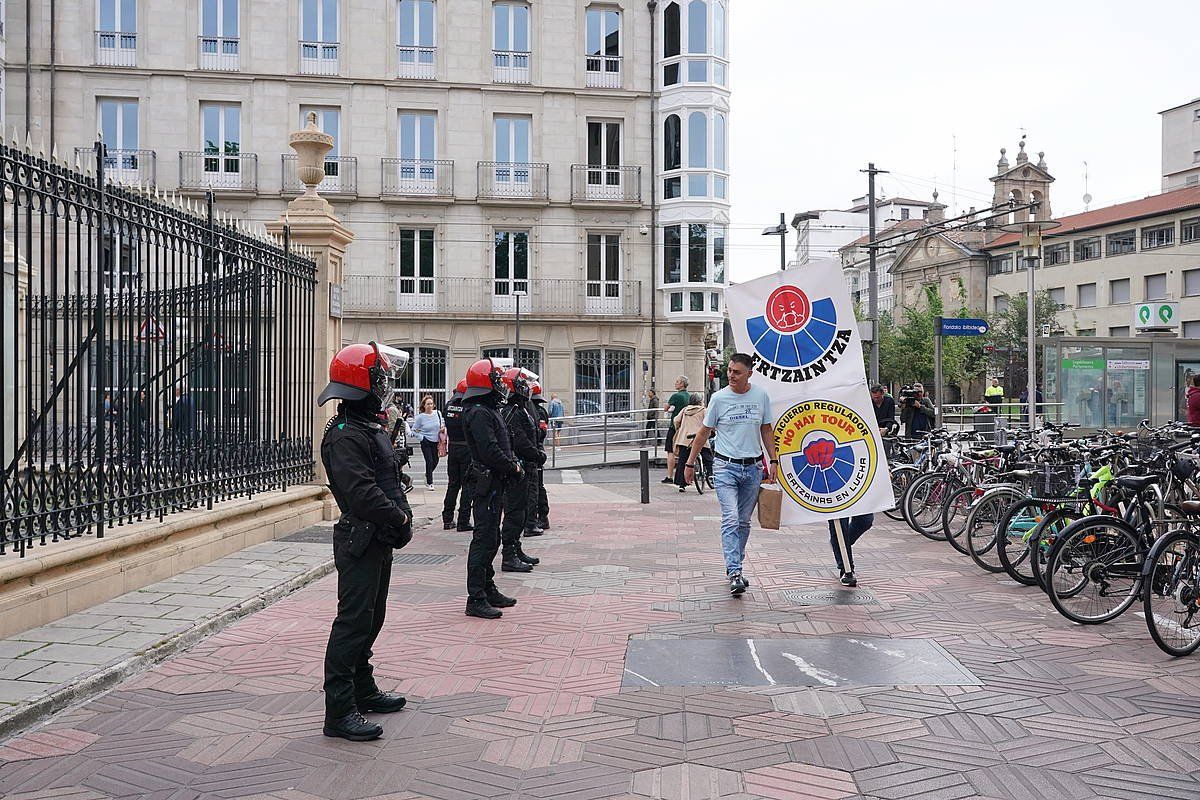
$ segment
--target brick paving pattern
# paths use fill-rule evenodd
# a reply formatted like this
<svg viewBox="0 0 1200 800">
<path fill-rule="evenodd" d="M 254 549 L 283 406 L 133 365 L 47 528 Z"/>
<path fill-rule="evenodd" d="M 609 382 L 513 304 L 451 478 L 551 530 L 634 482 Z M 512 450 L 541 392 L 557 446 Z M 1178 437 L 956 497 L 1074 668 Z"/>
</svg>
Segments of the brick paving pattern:
<svg viewBox="0 0 1200 800">
<path fill-rule="evenodd" d="M 856 548 L 862 582 L 877 602 L 862 605 L 800 606 L 783 593 L 834 588 L 827 536 L 819 526 L 753 534 L 747 565 L 753 588 L 738 600 L 727 596 L 717 539 L 715 499 L 656 488 L 653 506 L 635 504 L 636 486 L 552 486 L 553 530 L 527 547 L 544 561 L 531 575 L 500 574 L 500 586 L 521 601 L 497 623 L 468 619 L 461 614 L 465 536 L 427 528 L 405 552 L 453 556 L 451 563 L 397 565 L 387 626 L 375 651 L 380 684 L 410 696 L 409 709 L 380 719 L 387 733 L 375 743 L 354 744 L 322 737 L 321 660 L 335 601 L 333 578 L 326 578 L 41 727 L 0 745 L 0 795 L 9 800 L 139 798 L 194 800 L 217 798 L 460 800 L 470 798 L 606 800 L 991 798 L 1195 798 L 1200 796 L 1200 658 L 1172 661 L 1156 650 L 1134 613 L 1106 626 L 1082 629 L 1061 619 L 1037 592 L 980 572 L 946 545 L 929 542 L 890 523 L 877 526 Z M 805 641 L 834 635 L 934 640 L 981 681 L 981 685 L 862 686 L 835 688 L 716 686 L 621 688 L 629 639 L 785 638 Z"/>
</svg>

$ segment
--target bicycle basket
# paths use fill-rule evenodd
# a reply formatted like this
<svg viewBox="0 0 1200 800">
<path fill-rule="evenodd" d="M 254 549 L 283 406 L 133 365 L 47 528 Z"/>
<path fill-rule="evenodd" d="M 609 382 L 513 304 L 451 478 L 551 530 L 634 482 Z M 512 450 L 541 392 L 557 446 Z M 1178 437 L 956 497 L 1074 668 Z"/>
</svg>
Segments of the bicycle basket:
<svg viewBox="0 0 1200 800">
<path fill-rule="evenodd" d="M 1062 498 L 1070 496 L 1077 487 L 1078 483 L 1078 471 L 1074 465 L 1052 464 L 1045 464 L 1038 467 L 1032 479 L 1032 487 L 1033 496 L 1039 498 Z"/>
</svg>

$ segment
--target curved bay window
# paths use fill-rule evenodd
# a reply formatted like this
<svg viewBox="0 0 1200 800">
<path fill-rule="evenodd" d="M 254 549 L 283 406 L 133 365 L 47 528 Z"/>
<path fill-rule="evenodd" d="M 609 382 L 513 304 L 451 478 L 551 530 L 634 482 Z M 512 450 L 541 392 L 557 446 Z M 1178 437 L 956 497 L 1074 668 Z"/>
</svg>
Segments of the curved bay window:
<svg viewBox="0 0 1200 800">
<path fill-rule="evenodd" d="M 400 379 L 394 395 L 397 402 L 411 406 L 414 410 L 418 408 L 420 400 L 426 395 L 432 396 L 438 409 L 444 409 L 447 397 L 447 351 L 442 348 L 408 345 L 397 348 L 409 353 L 411 358 L 409 367 L 405 370 Z"/>
<path fill-rule="evenodd" d="M 690 199 L 716 199 L 724 201 L 728 194 L 728 121 L 725 113 L 711 109 L 697 109 L 668 114 L 663 121 L 663 200 L 683 199 L 685 195 Z"/>
<path fill-rule="evenodd" d="M 664 265 L 663 284 L 687 283 L 724 285 L 726 272 L 726 227 L 722 225 L 713 225 L 702 223 L 668 225 L 664 227 Z"/>
<path fill-rule="evenodd" d="M 575 351 L 575 388 L 574 413 L 578 415 L 605 413 L 622 413 L 632 410 L 632 386 L 633 354 L 631 350 L 611 348 L 596 348 Z"/>
<path fill-rule="evenodd" d="M 672 0 L 663 7 L 663 35 L 662 50 L 663 66 L 662 81 L 665 88 L 683 83 L 727 85 L 727 10 L 724 3 L 705 0 Z"/>
</svg>

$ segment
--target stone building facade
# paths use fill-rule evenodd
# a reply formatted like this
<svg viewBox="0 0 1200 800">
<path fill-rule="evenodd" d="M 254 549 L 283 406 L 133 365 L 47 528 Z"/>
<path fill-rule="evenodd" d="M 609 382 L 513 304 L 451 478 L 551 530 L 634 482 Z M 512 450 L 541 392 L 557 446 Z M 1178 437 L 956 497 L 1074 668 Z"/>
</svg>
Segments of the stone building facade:
<svg viewBox="0 0 1200 800">
<path fill-rule="evenodd" d="M 427 392 L 439 400 L 480 355 L 518 357 L 576 412 L 636 407 L 652 375 L 669 384 L 678 373 L 700 376 L 706 342 L 719 337 L 727 270 L 725 241 L 729 207 L 727 49 L 728 0 L 675 0 L 650 5 L 629 0 L 393 0 L 369 5 L 340 0 L 188 0 L 176 4 L 131 0 L 59 0 L 54 21 L 45 2 L 30 4 L 34 70 L 28 87 L 22 70 L 8 70 L 5 102 L 9 124 L 55 140 L 64 156 L 77 147 L 85 160 L 98 132 L 107 145 L 109 176 L 199 196 L 212 189 L 222 212 L 256 223 L 275 220 L 301 188 L 286 139 L 310 112 L 335 140 L 320 190 L 357 237 L 348 254 L 342 299 L 347 340 L 376 339 L 414 351 L 409 400 Z M 24 5 L 9 7 L 9 29 L 23 50 Z M 57 43 L 52 66 L 49 44 L 52 25 Z M 121 268 L 136 278 L 139 264 Z"/>
</svg>

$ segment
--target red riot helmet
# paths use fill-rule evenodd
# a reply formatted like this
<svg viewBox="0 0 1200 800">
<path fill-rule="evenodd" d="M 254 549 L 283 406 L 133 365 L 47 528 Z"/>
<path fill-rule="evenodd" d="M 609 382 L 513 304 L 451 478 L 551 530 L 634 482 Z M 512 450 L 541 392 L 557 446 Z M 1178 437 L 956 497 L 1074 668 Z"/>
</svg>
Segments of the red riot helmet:
<svg viewBox="0 0 1200 800">
<path fill-rule="evenodd" d="M 467 383 L 465 379 L 459 381 L 457 385 L 454 393 L 460 396 L 464 395 L 467 389 Z"/>
<path fill-rule="evenodd" d="M 531 385 L 534 379 L 533 374 L 523 368 L 513 367 L 504 373 L 504 381 L 509 391 L 520 399 L 525 400 L 529 400 L 531 396 Z"/>
<path fill-rule="evenodd" d="M 332 359 L 329 369 L 329 382 L 317 399 L 318 405 L 323 405 L 331 399 L 351 401 L 361 401 L 373 396 L 383 405 L 391 400 L 397 382 L 408 364 L 410 357 L 408 353 L 373 341 L 367 344 L 357 343 L 344 347 Z"/>
<path fill-rule="evenodd" d="M 465 377 L 465 390 L 463 394 L 464 399 L 468 399 L 487 395 L 494 392 L 504 398 L 507 393 L 501 369 L 495 365 L 490 358 L 484 358 L 475 362 L 468 370 Z"/>
<path fill-rule="evenodd" d="M 531 398 L 534 403 L 544 403 L 546 402 L 540 382 L 533 382 L 531 389 Z"/>
</svg>

